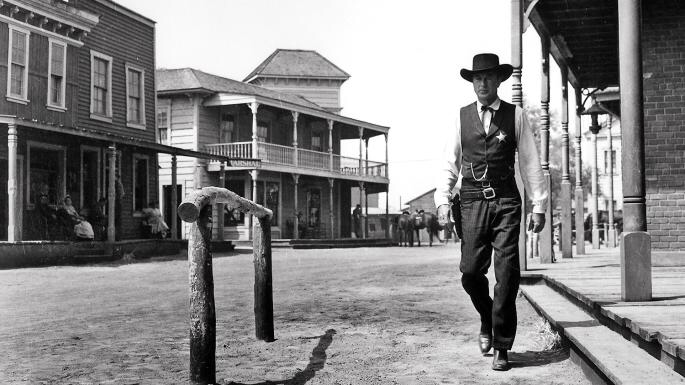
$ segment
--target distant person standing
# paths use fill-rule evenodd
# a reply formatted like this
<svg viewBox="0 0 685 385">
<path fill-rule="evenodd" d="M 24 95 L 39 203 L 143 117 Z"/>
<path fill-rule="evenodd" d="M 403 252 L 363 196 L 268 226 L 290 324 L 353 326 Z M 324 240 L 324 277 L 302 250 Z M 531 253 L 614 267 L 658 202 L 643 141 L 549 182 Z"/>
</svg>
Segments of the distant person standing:
<svg viewBox="0 0 685 385">
<path fill-rule="evenodd" d="M 361 205 L 357 204 L 352 214 L 353 218 L 354 233 L 356 237 L 357 238 L 361 238 L 361 226 L 362 212 Z"/>
<path fill-rule="evenodd" d="M 514 166 L 517 150 L 523 182 L 534 204 L 531 225 L 533 233 L 541 231 L 545 223 L 545 202 L 548 196 L 547 185 L 544 179 L 537 149 L 525 112 L 519 107 L 500 100 L 497 93 L 499 85 L 513 73 L 513 66 L 500 63 L 496 54 L 480 54 L 474 56 L 471 70 L 462 69 L 460 75 L 472 84 L 477 100 L 461 109 L 456 124 L 456 129 L 451 129 L 445 164 L 435 192 L 439 223 L 444 226 L 449 218 L 451 193 L 461 175 L 460 200 L 452 210 L 460 210 L 462 228 L 461 259 L 462 285 L 470 297 L 481 319 L 479 338 L 479 350 L 484 354 L 494 347 L 492 370 L 509 370 L 507 351 L 512 348 L 517 326 L 516 301 L 520 280 L 519 255 L 518 246 L 521 216 L 521 200 L 514 176 Z M 493 299 L 489 294 L 489 284 L 486 275 L 493 258 L 496 280 Z"/>
</svg>

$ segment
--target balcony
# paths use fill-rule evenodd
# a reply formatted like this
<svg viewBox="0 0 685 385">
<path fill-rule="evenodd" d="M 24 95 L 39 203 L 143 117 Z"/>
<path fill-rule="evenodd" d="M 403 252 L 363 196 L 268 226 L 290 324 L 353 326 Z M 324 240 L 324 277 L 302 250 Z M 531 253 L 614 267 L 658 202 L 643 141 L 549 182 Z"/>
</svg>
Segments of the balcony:
<svg viewBox="0 0 685 385">
<path fill-rule="evenodd" d="M 387 167 L 385 163 L 362 160 L 355 158 L 298 148 L 263 142 L 257 142 L 257 153 L 255 157 L 252 150 L 252 142 L 237 142 L 206 145 L 204 150 L 211 154 L 239 158 L 256 158 L 262 160 L 261 169 L 302 174 L 318 175 L 319 176 L 387 183 Z M 208 171 L 216 171 L 220 168 L 218 162 L 211 162 L 208 166 Z"/>
</svg>

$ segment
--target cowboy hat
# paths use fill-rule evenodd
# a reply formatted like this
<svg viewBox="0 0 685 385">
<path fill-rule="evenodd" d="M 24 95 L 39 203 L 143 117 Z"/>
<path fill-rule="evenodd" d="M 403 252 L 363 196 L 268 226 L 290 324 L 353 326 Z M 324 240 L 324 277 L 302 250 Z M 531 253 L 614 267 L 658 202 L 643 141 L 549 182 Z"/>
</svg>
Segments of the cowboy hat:
<svg viewBox="0 0 685 385">
<path fill-rule="evenodd" d="M 500 64 L 497 54 L 487 53 L 478 54 L 473 57 L 472 68 L 471 70 L 465 69 L 464 68 L 460 70 L 460 76 L 471 83 L 474 75 L 481 72 L 494 71 L 498 74 L 500 81 L 504 81 L 510 77 L 513 71 L 513 67 L 509 64 Z"/>
</svg>

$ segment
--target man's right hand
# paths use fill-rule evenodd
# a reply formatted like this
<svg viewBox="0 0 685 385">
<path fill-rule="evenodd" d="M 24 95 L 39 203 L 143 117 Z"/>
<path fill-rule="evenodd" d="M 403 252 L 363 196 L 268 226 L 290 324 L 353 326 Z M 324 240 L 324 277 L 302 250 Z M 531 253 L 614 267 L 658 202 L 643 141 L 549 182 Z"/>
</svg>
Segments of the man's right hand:
<svg viewBox="0 0 685 385">
<path fill-rule="evenodd" d="M 448 204 L 444 204 L 439 206 L 437 210 L 438 222 L 440 226 L 444 226 L 449 222 L 450 218 L 450 207 Z"/>
</svg>

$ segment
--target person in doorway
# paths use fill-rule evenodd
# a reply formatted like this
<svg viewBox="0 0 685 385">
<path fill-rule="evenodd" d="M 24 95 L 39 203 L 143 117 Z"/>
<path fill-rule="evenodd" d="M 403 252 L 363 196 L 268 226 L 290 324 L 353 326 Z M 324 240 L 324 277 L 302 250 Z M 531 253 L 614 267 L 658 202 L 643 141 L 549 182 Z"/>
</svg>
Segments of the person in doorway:
<svg viewBox="0 0 685 385">
<path fill-rule="evenodd" d="M 357 238 L 361 238 L 361 226 L 362 212 L 361 205 L 357 204 L 352 214 L 353 218 L 354 233 L 356 237 Z"/>
<path fill-rule="evenodd" d="M 445 166 L 440 175 L 434 197 L 440 225 L 445 225 L 449 220 L 451 193 L 460 177 L 462 182 L 459 191 L 460 205 L 452 209 L 460 210 L 462 226 L 461 260 L 460 265 L 462 285 L 480 316 L 481 324 L 478 339 L 480 351 L 484 354 L 494 347 L 492 370 L 509 370 L 508 352 L 512 347 L 517 327 L 516 300 L 520 279 L 518 244 L 521 218 L 521 200 L 514 176 L 514 166 L 517 149 L 519 164 L 525 188 L 533 202 L 532 231 L 540 232 L 545 224 L 544 212 L 548 191 L 540 164 L 538 152 L 525 112 L 521 108 L 499 99 L 498 88 L 513 72 L 513 66 L 499 63 L 498 55 L 486 53 L 473 56 L 472 70 L 462 69 L 459 74 L 472 85 L 477 100 L 460 109 L 455 129 L 450 130 Z M 489 284 L 486 274 L 493 260 L 496 279 L 493 299 L 489 294 Z"/>
<path fill-rule="evenodd" d="M 64 199 L 60 211 L 65 219 L 67 224 L 72 226 L 74 236 L 80 240 L 94 240 L 94 234 L 92 226 L 78 211 L 73 205 L 71 197 L 68 194 Z"/>
</svg>

